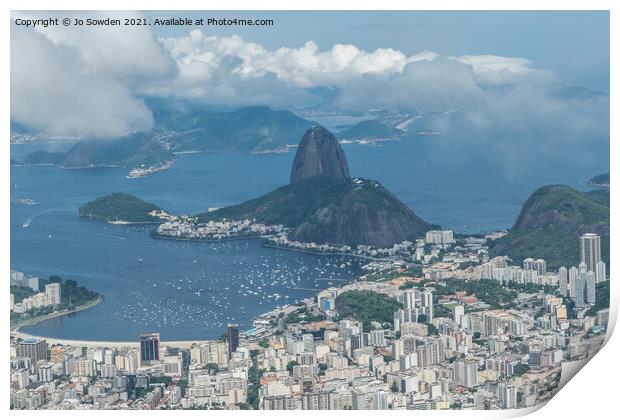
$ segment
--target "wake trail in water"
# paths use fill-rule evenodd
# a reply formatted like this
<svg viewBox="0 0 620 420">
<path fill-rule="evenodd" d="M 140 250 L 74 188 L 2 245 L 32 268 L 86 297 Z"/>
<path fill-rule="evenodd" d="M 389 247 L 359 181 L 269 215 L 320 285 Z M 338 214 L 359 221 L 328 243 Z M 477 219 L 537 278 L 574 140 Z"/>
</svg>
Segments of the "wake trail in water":
<svg viewBox="0 0 620 420">
<path fill-rule="evenodd" d="M 42 215 L 55 212 L 70 211 L 71 209 L 72 208 L 63 207 L 59 207 L 61 208 L 56 208 L 44 210 L 40 212 L 36 213 L 28 218 L 22 225 L 23 228 L 28 228 L 36 218 Z"/>
</svg>

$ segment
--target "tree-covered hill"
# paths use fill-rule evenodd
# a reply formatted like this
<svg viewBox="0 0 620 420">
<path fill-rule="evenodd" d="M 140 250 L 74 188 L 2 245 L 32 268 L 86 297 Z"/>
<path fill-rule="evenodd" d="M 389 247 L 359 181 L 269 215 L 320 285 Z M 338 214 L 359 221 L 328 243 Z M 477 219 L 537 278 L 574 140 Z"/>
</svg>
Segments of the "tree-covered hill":
<svg viewBox="0 0 620 420">
<path fill-rule="evenodd" d="M 543 187 L 534 192 L 525 203 L 515 223 L 507 235 L 490 243 L 490 251 L 492 255 L 508 255 L 518 263 L 528 257 L 545 259 L 550 270 L 562 266 L 578 265 L 579 261 L 579 237 L 585 233 L 596 233 L 601 235 L 603 260 L 609 264 L 609 242 L 610 220 L 609 191 L 600 190 L 582 192 L 563 185 L 552 185 Z"/>
<path fill-rule="evenodd" d="M 162 221 L 161 218 L 152 215 L 151 212 L 161 210 L 158 206 L 147 202 L 129 194 L 119 192 L 98 198 L 90 202 L 79 208 L 79 215 L 97 220 L 108 222 L 145 223 L 157 223 Z"/>
<path fill-rule="evenodd" d="M 359 291 L 355 290 L 342 293 L 336 298 L 336 309 L 341 318 L 350 318 L 355 319 L 364 323 L 364 329 L 368 331 L 369 323 L 373 321 L 393 324 L 394 312 L 403 307 L 400 303 L 387 295 L 370 291 Z"/>
</svg>

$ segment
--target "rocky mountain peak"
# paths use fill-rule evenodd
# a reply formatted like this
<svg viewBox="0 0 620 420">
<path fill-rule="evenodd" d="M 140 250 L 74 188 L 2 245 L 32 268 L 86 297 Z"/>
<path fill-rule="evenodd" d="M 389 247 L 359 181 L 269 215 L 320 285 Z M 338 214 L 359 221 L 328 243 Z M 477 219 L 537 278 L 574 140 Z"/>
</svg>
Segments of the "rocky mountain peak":
<svg viewBox="0 0 620 420">
<path fill-rule="evenodd" d="M 319 126 L 314 126 L 306 131 L 299 144 L 293 164 L 291 172 L 290 183 L 294 184 L 313 176 L 321 175 L 346 180 L 350 179 L 349 169 L 346 157 L 342 148 L 332 133 L 323 127 Z"/>
</svg>

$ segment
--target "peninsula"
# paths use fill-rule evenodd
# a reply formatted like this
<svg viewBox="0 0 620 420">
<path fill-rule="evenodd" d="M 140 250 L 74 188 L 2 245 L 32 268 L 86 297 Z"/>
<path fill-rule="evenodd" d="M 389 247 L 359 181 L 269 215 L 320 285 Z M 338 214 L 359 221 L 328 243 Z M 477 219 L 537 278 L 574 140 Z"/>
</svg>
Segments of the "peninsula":
<svg viewBox="0 0 620 420">
<path fill-rule="evenodd" d="M 118 192 L 102 197 L 96 199 L 79 208 L 78 212 L 80 216 L 106 222 L 113 224 L 141 224 L 160 223 L 166 220 L 169 216 L 166 212 L 159 207 L 129 194 Z"/>
</svg>

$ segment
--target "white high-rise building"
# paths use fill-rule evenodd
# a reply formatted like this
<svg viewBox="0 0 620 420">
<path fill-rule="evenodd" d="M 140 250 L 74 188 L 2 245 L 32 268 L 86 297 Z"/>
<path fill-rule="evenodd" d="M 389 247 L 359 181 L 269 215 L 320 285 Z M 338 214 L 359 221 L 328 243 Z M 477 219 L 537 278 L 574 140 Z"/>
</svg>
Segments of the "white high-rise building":
<svg viewBox="0 0 620 420">
<path fill-rule="evenodd" d="M 379 390 L 374 393 L 372 400 L 372 409 L 375 410 L 386 410 L 389 408 L 388 401 L 388 392 L 384 390 Z"/>
<path fill-rule="evenodd" d="M 576 276 L 575 281 L 571 285 L 574 294 L 573 299 L 576 307 L 583 307 L 585 304 L 585 274 L 581 274 Z"/>
<path fill-rule="evenodd" d="M 529 270 L 536 271 L 538 275 L 542 275 L 546 274 L 547 270 L 546 265 L 546 261 L 543 259 L 539 259 L 535 260 L 532 258 L 526 258 L 523 262 L 523 269 L 525 270 Z"/>
<path fill-rule="evenodd" d="M 600 236 L 593 233 L 587 233 L 580 237 L 580 252 L 581 262 L 585 263 L 587 267 L 587 271 L 595 271 L 595 267 L 597 262 L 601 261 L 601 241 Z"/>
<path fill-rule="evenodd" d="M 579 274 L 579 270 L 575 267 L 571 267 L 568 272 L 569 283 L 570 285 L 569 296 L 574 299 L 575 293 L 575 281 Z"/>
<path fill-rule="evenodd" d="M 539 275 L 545 275 L 547 272 L 546 261 L 543 259 L 537 259 L 535 262 L 535 268 L 537 271 Z"/>
<path fill-rule="evenodd" d="M 421 306 L 426 307 L 433 307 L 433 297 L 432 292 L 425 290 L 420 293 Z"/>
<path fill-rule="evenodd" d="M 498 394 L 500 404 L 503 409 L 508 409 L 517 407 L 517 388 L 514 384 L 500 383 L 498 389 Z"/>
<path fill-rule="evenodd" d="M 385 330 L 372 330 L 370 333 L 370 344 L 373 346 L 386 346 L 385 334 Z"/>
<path fill-rule="evenodd" d="M 560 294 L 565 297 L 568 295 L 568 291 L 567 287 L 568 281 L 568 273 L 567 268 L 563 266 L 559 268 L 558 273 L 558 278 L 559 284 Z"/>
<path fill-rule="evenodd" d="M 59 305 L 61 302 L 61 287 L 59 283 L 53 283 L 45 285 L 45 293 L 48 305 Z"/>
<path fill-rule="evenodd" d="M 596 300 L 596 287 L 595 289 L 596 283 L 596 274 L 592 271 L 588 271 L 585 276 L 585 299 L 586 303 L 590 304 L 594 304 Z"/>
<path fill-rule="evenodd" d="M 403 298 L 404 302 L 403 303 L 404 309 L 413 309 L 416 307 L 417 295 L 418 295 L 417 290 L 408 290 L 403 294 Z"/>
<path fill-rule="evenodd" d="M 453 318 L 454 322 L 458 325 L 461 325 L 461 318 L 464 314 L 464 306 L 462 305 L 455 305 L 453 308 Z"/>
<path fill-rule="evenodd" d="M 598 283 L 606 281 L 606 265 L 604 261 L 601 261 L 597 262 L 595 267 L 596 281 Z"/>
<path fill-rule="evenodd" d="M 454 243 L 453 230 L 431 230 L 426 233 L 426 243 L 433 244 L 449 244 Z"/>
<path fill-rule="evenodd" d="M 584 262 L 580 262 L 578 269 L 579 275 L 583 275 L 584 274 L 588 271 L 589 271 L 586 263 Z"/>
<path fill-rule="evenodd" d="M 460 359 L 455 361 L 454 366 L 454 381 L 458 384 L 465 387 L 470 388 L 475 387 L 478 383 L 478 377 L 477 373 L 478 365 L 477 361 L 472 359 Z"/>
<path fill-rule="evenodd" d="M 533 270 L 534 268 L 534 259 L 532 258 L 527 258 L 523 260 L 523 269 L 526 270 Z"/>
</svg>

